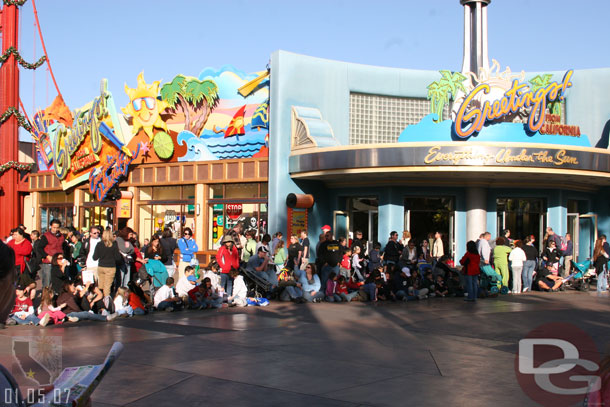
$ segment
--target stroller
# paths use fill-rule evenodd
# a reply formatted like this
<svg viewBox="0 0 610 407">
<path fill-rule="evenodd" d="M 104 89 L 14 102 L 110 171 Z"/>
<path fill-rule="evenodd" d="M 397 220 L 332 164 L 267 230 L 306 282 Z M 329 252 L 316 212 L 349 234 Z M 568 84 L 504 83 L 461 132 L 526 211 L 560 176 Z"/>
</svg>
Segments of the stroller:
<svg viewBox="0 0 610 407">
<path fill-rule="evenodd" d="M 572 261 L 572 267 L 576 271 L 569 276 L 563 281 L 570 285 L 568 286 L 576 290 L 583 291 L 588 291 L 591 283 L 591 279 L 596 275 L 590 260 L 586 260 L 586 261 L 579 263 Z"/>
<path fill-rule="evenodd" d="M 481 274 L 481 281 L 480 285 L 483 290 L 488 290 L 492 295 L 500 293 L 503 294 L 507 294 L 509 291 L 508 287 L 502 285 L 502 276 L 497 272 L 493 269 L 491 265 L 485 265 L 480 268 L 482 273 Z"/>
<path fill-rule="evenodd" d="M 248 289 L 248 297 L 252 297 L 259 298 L 266 297 L 272 290 L 272 284 L 266 279 L 262 276 L 254 272 L 250 271 L 243 267 L 240 267 L 240 272 L 243 274 L 246 285 Z"/>
</svg>

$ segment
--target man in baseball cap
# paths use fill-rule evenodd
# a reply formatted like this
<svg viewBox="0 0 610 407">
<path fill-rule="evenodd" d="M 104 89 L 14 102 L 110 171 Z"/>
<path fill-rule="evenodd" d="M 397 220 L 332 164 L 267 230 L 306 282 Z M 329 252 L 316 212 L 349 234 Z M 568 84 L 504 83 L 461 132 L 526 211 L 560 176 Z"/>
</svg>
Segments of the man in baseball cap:
<svg viewBox="0 0 610 407">
<path fill-rule="evenodd" d="M 325 226 L 321 226 L 323 227 L 321 228 L 324 233 L 329 232 L 327 231 L 331 231 L 331 227 L 328 225 L 323 225 Z"/>
</svg>

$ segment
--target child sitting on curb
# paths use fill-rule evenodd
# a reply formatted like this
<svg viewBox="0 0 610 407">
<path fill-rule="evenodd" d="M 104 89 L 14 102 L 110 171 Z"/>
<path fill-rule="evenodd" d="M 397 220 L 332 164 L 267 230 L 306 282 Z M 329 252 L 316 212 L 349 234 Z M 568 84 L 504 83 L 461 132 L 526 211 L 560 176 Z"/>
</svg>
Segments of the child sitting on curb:
<svg viewBox="0 0 610 407">
<path fill-rule="evenodd" d="M 234 279 L 233 284 L 233 291 L 232 295 L 228 298 L 228 302 L 230 306 L 236 306 L 243 307 L 247 306 L 247 300 L 246 302 L 247 294 L 247 288 L 244 281 L 243 276 L 240 275 L 238 270 L 233 267 L 230 271 L 230 277 Z"/>
<path fill-rule="evenodd" d="M 25 295 L 25 287 L 21 286 L 16 286 L 16 295 L 15 304 L 7 322 L 7 325 L 38 325 L 41 321 L 35 314 L 33 304 L 31 299 Z M 51 316 L 45 315 L 43 321 L 45 326 Z"/>
</svg>

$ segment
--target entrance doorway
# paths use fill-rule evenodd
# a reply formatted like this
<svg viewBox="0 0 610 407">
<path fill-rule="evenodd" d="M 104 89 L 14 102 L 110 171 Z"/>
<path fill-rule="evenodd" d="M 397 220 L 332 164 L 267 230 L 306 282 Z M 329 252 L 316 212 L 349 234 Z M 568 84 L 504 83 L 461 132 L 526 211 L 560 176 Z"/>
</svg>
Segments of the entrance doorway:
<svg viewBox="0 0 610 407">
<path fill-rule="evenodd" d="M 593 254 L 594 244 L 598 237 L 597 232 L 598 228 L 597 223 L 597 214 L 590 214 L 568 213 L 567 232 L 570 233 L 573 244 L 573 261 L 576 262 L 583 261 L 593 258 Z"/>
<path fill-rule="evenodd" d="M 347 210 L 343 211 L 341 210 L 333 212 L 333 233 L 336 238 L 345 237 L 347 240 L 355 238 L 355 232 L 360 230 L 363 234 L 363 240 L 367 242 L 367 248 L 370 252 L 373 243 L 378 241 L 378 199 L 375 197 L 358 197 L 356 198 L 347 198 L 346 206 Z"/>
<path fill-rule="evenodd" d="M 511 239 L 523 239 L 527 236 L 534 235 L 536 239 L 539 251 L 542 250 L 543 241 L 546 224 L 546 216 L 547 208 L 545 199 L 537 198 L 499 198 L 496 200 L 497 208 L 497 227 L 496 236 L 501 236 L 503 230 L 508 229 L 511 233 Z"/>
<path fill-rule="evenodd" d="M 438 231 L 442 236 L 445 255 L 449 255 L 452 259 L 456 251 L 455 244 L 455 197 L 406 197 L 404 203 L 404 229 L 410 232 L 417 245 L 427 238 L 432 244 L 434 237 L 434 233 Z M 399 231 L 399 238 L 403 234 Z"/>
</svg>

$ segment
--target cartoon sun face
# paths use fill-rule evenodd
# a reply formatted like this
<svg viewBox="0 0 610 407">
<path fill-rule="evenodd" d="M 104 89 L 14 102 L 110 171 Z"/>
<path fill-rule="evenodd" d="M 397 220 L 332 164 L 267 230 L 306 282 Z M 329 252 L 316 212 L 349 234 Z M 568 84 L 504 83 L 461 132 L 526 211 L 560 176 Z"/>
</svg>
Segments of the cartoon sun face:
<svg viewBox="0 0 610 407">
<path fill-rule="evenodd" d="M 160 113 L 168 106 L 167 102 L 163 101 L 157 99 L 158 90 L 160 81 L 155 81 L 150 85 L 145 84 L 142 71 L 137 78 L 138 87 L 134 89 L 129 88 L 125 83 L 125 91 L 130 99 L 130 103 L 122 109 L 124 113 L 133 117 L 133 135 L 137 134 L 142 127 L 152 142 L 154 136 L 153 127 L 159 128 L 168 131 L 166 123 L 161 120 Z"/>
</svg>

